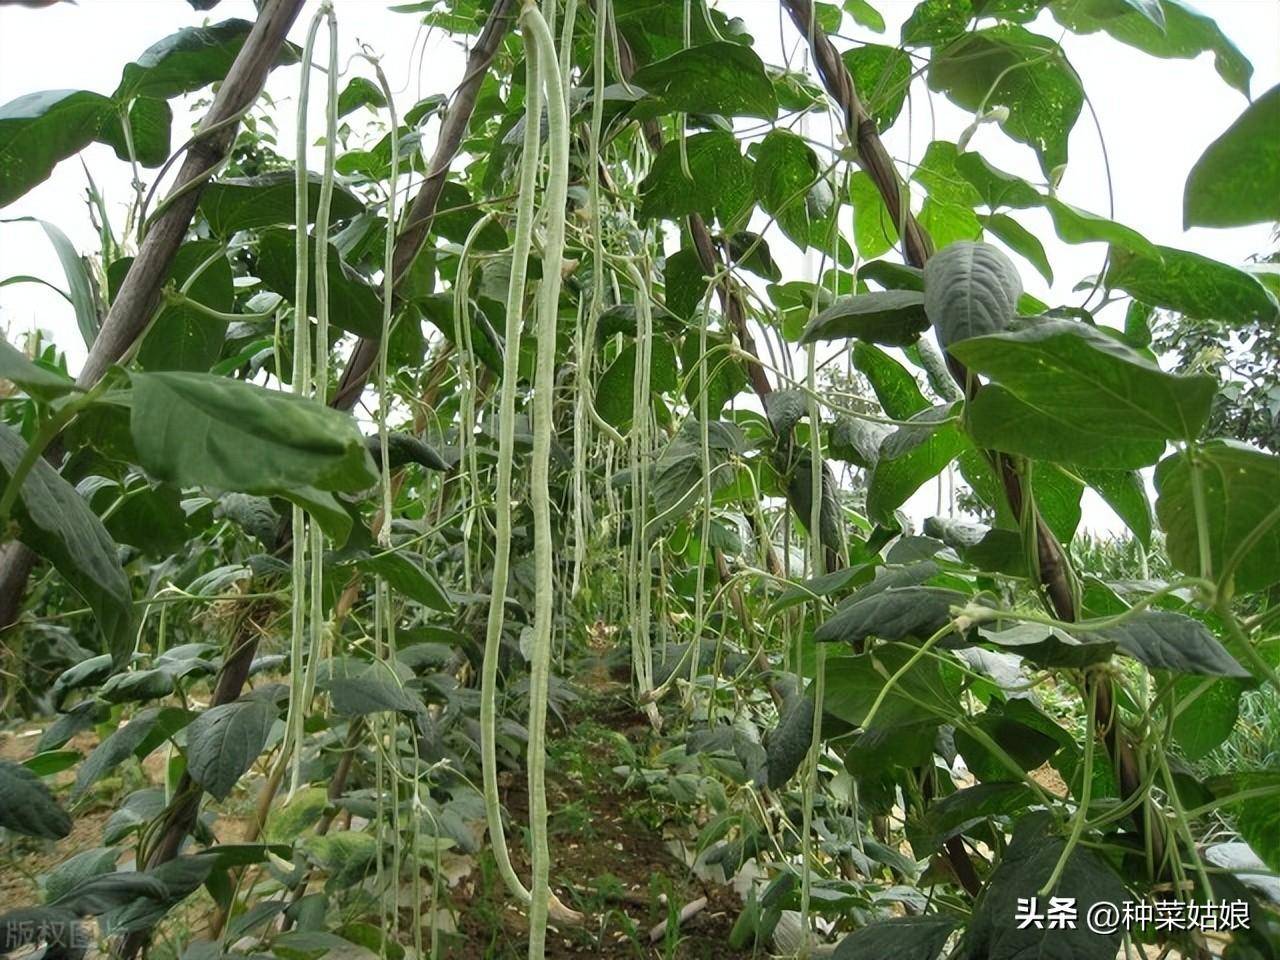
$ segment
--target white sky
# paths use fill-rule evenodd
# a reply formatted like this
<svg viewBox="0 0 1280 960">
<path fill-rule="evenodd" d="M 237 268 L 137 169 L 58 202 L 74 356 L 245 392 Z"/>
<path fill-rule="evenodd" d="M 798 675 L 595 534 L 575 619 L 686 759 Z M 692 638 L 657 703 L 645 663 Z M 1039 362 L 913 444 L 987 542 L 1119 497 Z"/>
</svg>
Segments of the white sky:
<svg viewBox="0 0 1280 960">
<path fill-rule="evenodd" d="M 1102 34 L 1080 37 L 1066 33 L 1045 13 L 1030 29 L 1061 40 L 1093 101 L 1109 153 L 1118 220 L 1138 229 L 1154 242 L 1194 250 L 1233 264 L 1273 246 L 1267 226 L 1227 230 L 1181 229 L 1181 198 L 1186 175 L 1201 153 L 1245 108 L 1245 99 L 1217 76 L 1208 53 L 1193 62 L 1153 59 Z M 0 5 L 0 104 L 39 89 L 79 88 L 110 94 L 123 66 L 155 41 L 184 26 L 233 17 L 254 18 L 251 0 L 225 0 L 208 14 L 195 11 L 183 0 L 81 0 L 40 10 Z M 335 0 L 340 36 L 340 61 L 349 76 L 370 68 L 349 58 L 362 41 L 382 56 L 401 114 L 425 95 L 451 92 L 463 72 L 464 51 L 446 36 L 419 34 L 417 16 L 390 12 L 381 0 Z M 1200 0 L 1197 8 L 1212 15 L 1253 64 L 1255 97 L 1280 82 L 1280 0 Z M 97 247 L 84 204 L 85 178 L 78 161 L 59 164 L 51 178 L 0 212 L 0 218 L 32 216 L 55 222 L 83 252 Z M 0 326 L 12 339 L 36 326 L 53 332 L 75 371 L 85 356 L 69 304 L 52 291 L 31 283 L 0 287 Z M 1058 242 L 1043 211 L 1019 211 L 1018 217 L 1043 240 L 1056 275 L 1053 289 L 1017 257 L 1027 291 L 1052 304 L 1080 302 L 1070 288 L 1102 265 L 1103 245 L 1069 246 Z M 901 162 L 918 162 L 931 139 L 956 140 L 972 118 L 916 81 L 908 113 L 885 138 L 890 151 Z M 1097 133 L 1086 109 L 1071 136 L 1069 166 L 1058 195 L 1076 206 L 1104 215 L 1108 212 L 1106 179 Z M 37 224 L 0 224 L 0 279 L 20 273 L 37 276 L 66 287 L 55 255 Z M 779 7 L 775 0 L 719 0 L 718 9 L 744 19 L 765 62 L 782 63 L 784 46 L 798 65 L 797 36 L 788 19 L 779 34 Z M 128 168 L 109 147 L 94 144 L 83 155 L 113 214 L 121 219 L 130 193 Z M 1010 141 L 992 125 L 984 125 L 970 144 L 998 166 L 1038 182 L 1040 169 L 1030 149 Z M 275 70 L 266 89 L 278 102 L 279 152 L 291 156 L 299 69 Z M 844 34 L 894 44 L 915 0 L 872 0 L 889 24 L 881 37 L 845 21 Z M 805 276 L 803 258 L 779 236 L 770 242 L 788 280 Z M 1105 507 L 1093 498 L 1086 506 L 1086 525 L 1101 529 L 1115 524 Z M 197 115 L 175 102 L 174 146 L 181 142 Z M 935 491 L 927 486 L 909 507 L 910 513 L 932 514 Z M 299 44 L 319 0 L 307 4 L 290 37 Z M 310 130 L 322 131 L 322 97 L 313 93 Z M 816 117 L 809 121 L 810 136 L 824 137 L 827 123 Z M 364 111 L 346 118 L 350 123 L 371 119 Z M 435 130 L 429 130 L 423 147 L 430 151 Z"/>
</svg>

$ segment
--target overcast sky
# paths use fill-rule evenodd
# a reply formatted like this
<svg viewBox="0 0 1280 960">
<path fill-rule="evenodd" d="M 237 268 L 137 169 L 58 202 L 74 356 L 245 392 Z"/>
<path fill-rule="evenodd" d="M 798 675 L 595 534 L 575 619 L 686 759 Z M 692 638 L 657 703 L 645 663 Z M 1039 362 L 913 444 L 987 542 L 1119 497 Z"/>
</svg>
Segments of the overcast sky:
<svg viewBox="0 0 1280 960">
<path fill-rule="evenodd" d="M 1046 13 L 1029 28 L 1061 40 L 1093 103 L 1109 155 L 1117 219 L 1142 231 L 1149 239 L 1235 263 L 1273 247 L 1268 227 L 1182 231 L 1181 198 L 1186 175 L 1201 153 L 1243 110 L 1247 101 L 1218 77 L 1208 53 L 1193 62 L 1153 59 L 1102 34 L 1080 37 L 1065 32 Z M 36 10 L 6 4 L 0 8 L 0 104 L 38 90 L 76 88 L 109 94 L 119 81 L 121 68 L 150 44 L 181 27 L 231 17 L 254 18 L 251 0 L 225 0 L 207 15 L 192 10 L 185 0 L 83 0 Z M 462 74 L 465 51 L 448 36 L 425 34 L 414 15 L 393 13 L 379 0 L 335 0 L 345 77 L 370 70 L 350 55 L 363 43 L 382 57 L 401 114 L 425 95 L 451 92 Z M 1275 0 L 1200 0 L 1199 9 L 1211 14 L 1254 65 L 1254 97 L 1280 82 L 1280 3 Z M 54 222 L 83 251 L 95 250 L 96 240 L 84 206 L 85 177 L 74 158 L 59 165 L 51 178 L 0 212 L 2 218 L 33 216 Z M 0 326 L 12 339 L 36 326 L 53 332 L 76 370 L 85 355 L 69 304 L 51 290 L 32 284 L 0 286 Z M 916 82 L 906 116 L 885 139 L 892 154 L 904 164 L 918 162 L 931 139 L 956 140 L 973 118 Z M 1102 245 L 1068 246 L 1057 242 L 1046 214 L 1020 210 L 1018 217 L 1043 239 L 1056 275 L 1052 289 L 1021 260 L 1026 289 L 1050 303 L 1077 303 L 1083 295 L 1070 292 L 1080 278 L 1097 272 L 1106 249 Z M 1070 138 L 1070 163 L 1058 195 L 1075 206 L 1106 215 L 1108 194 L 1100 139 L 1086 109 Z M 789 21 L 782 25 L 775 0 L 721 0 L 716 7 L 745 21 L 765 61 L 800 63 L 799 38 Z M 37 224 L 0 224 L 0 279 L 25 273 L 65 286 L 56 257 Z M 94 144 L 83 155 L 114 216 L 121 218 L 130 193 L 128 164 L 120 162 L 109 147 Z M 1035 181 L 1042 178 L 1033 153 L 985 124 L 970 144 L 998 165 Z M 276 69 L 266 88 L 276 101 L 281 153 L 292 155 L 298 67 Z M 915 5 L 907 0 L 872 0 L 889 24 L 880 37 L 845 20 L 843 32 L 859 39 L 897 43 L 900 25 Z M 780 237 L 770 243 L 789 280 L 804 275 L 803 258 Z M 198 114 L 175 102 L 174 145 L 180 142 Z M 300 44 L 319 0 L 307 4 L 290 37 Z M 313 93 L 310 130 L 322 130 L 322 97 Z M 1086 517 L 1097 528 L 1113 525 L 1093 502 Z M 809 136 L 826 137 L 827 123 L 816 116 L 809 124 Z M 430 152 L 435 129 L 429 129 L 423 147 Z M 364 111 L 347 120 L 371 120 Z"/>
</svg>

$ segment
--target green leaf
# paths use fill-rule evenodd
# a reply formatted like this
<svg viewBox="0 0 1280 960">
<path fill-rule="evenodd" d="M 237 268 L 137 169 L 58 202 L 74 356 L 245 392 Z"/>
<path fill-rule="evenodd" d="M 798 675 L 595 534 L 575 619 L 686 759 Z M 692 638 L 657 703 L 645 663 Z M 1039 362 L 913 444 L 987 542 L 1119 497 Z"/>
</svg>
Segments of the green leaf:
<svg viewBox="0 0 1280 960">
<path fill-rule="evenodd" d="M 904 668 L 908 660 L 916 651 L 914 647 L 891 643 L 877 645 L 871 652 L 855 656 L 828 656 L 825 669 L 826 689 L 823 710 L 859 728 L 877 699 L 883 699 L 874 721 L 877 727 L 896 722 L 920 722 L 923 714 L 952 720 L 958 710 L 959 682 L 955 675 L 943 675 L 936 660 L 924 657 L 904 671 L 897 683 L 882 697 L 888 679 Z"/>
<path fill-rule="evenodd" d="M 39 223 L 54 248 L 68 285 L 68 299 L 72 303 L 81 337 L 87 347 L 91 348 L 100 326 L 100 321 L 94 283 L 87 261 L 82 259 L 67 236 L 54 224 L 31 217 L 23 217 L 1 222 L 30 222 Z"/>
<path fill-rule="evenodd" d="M 1081 669 L 1108 661 L 1115 652 L 1116 645 L 1114 641 L 1097 640 L 1089 637 L 1082 641 L 1054 629 L 1028 624 L 1025 624 L 999 631 L 982 631 L 982 637 L 1004 650 L 1013 653 L 1040 667 L 1063 667 Z"/>
<path fill-rule="evenodd" d="M 878 347 L 858 341 L 853 347 L 853 365 L 868 379 L 883 410 L 888 417 L 897 420 L 906 420 L 930 406 L 920 389 L 919 384 L 908 370 Z"/>
<path fill-rule="evenodd" d="M 924 483 L 940 474 L 969 444 L 955 422 L 937 423 L 953 415 L 951 405 L 940 405 L 913 416 L 911 425 L 900 427 L 884 439 L 878 451 L 878 458 L 868 483 L 867 504 L 868 516 L 880 523 L 892 523 L 894 511 L 907 501 Z"/>
<path fill-rule="evenodd" d="M 1173 737 L 1187 759 L 1193 761 L 1203 758 L 1224 742 L 1233 732 L 1238 716 L 1240 699 L 1243 687 L 1240 682 L 1228 679 L 1211 680 L 1206 689 L 1174 717 L 1172 729 Z M 1179 677 L 1174 686 L 1174 701 L 1178 702 L 1200 688 L 1206 682 L 1194 676 Z"/>
<path fill-rule="evenodd" d="M 1149 547 L 1152 530 L 1152 509 L 1141 475 L 1133 471 L 1087 470 L 1080 470 L 1080 475 L 1087 485 L 1095 490 L 1125 524 L 1144 547 Z"/>
<path fill-rule="evenodd" d="M 132 591 L 119 562 L 116 544 L 88 505 L 42 456 L 33 465 L 12 508 L 19 525 L 19 539 L 36 553 L 48 560 L 93 609 L 97 623 L 117 664 L 122 662 L 134 646 Z M 0 484 L 7 484 L 27 449 L 20 435 L 6 424 L 0 424 Z"/>
<path fill-rule="evenodd" d="M 700 310 L 708 286 L 696 250 L 684 248 L 665 258 L 663 273 L 666 307 L 680 319 L 691 320 Z"/>
<path fill-rule="evenodd" d="M 252 177 L 222 179 L 208 184 L 200 195 L 199 208 L 215 237 L 228 238 L 237 231 L 280 225 L 291 225 L 295 222 L 296 176 L 293 170 L 278 170 Z M 331 218 L 336 221 L 354 218 L 364 210 L 363 204 L 351 191 L 337 184 L 332 195 Z M 322 178 L 320 174 L 308 172 L 308 221 L 313 223 L 318 208 Z"/>
<path fill-rule="evenodd" d="M 1034 795 L 1023 782 L 997 781 L 971 786 L 937 800 L 928 806 L 921 820 L 908 826 L 908 833 L 913 849 L 921 856 L 927 856 L 940 849 L 945 841 L 992 817 L 1009 816 L 1024 810 L 1035 801 Z"/>
<path fill-rule="evenodd" d="M 843 52 L 842 58 L 862 102 L 878 131 L 884 132 L 890 128 L 901 113 L 913 72 L 910 57 L 900 48 L 879 44 L 862 44 Z"/>
<path fill-rule="evenodd" d="M 974 13 L 972 0 L 920 0 L 902 26 L 901 33 L 902 44 L 906 46 L 927 46 L 940 45 L 954 39 L 965 32 Z"/>
<path fill-rule="evenodd" d="M 423 565 L 420 559 L 409 554 L 394 552 L 383 552 L 360 558 L 354 565 L 360 570 L 380 576 L 397 592 L 425 607 L 443 612 L 452 612 L 453 605 L 447 592 L 433 573 Z"/>
<path fill-rule="evenodd" d="M 1163 16 L 1163 25 L 1156 22 L 1151 15 L 1132 0 L 1120 4 L 1106 0 L 1079 0 L 1071 3 L 1054 3 L 1049 6 L 1057 21 L 1078 34 L 1088 34 L 1103 30 L 1116 39 L 1154 56 L 1164 58 L 1193 59 L 1205 52 L 1213 52 L 1217 72 L 1229 84 L 1247 96 L 1253 68 L 1247 59 L 1227 38 L 1212 18 L 1194 11 L 1180 0 L 1157 0 Z"/>
<path fill-rule="evenodd" d="M 162 166 L 170 156 L 172 110 L 166 100 L 149 97 L 138 97 L 130 104 L 127 114 L 134 155 L 140 165 L 150 168 Z M 129 143 L 125 136 L 124 123 L 119 110 L 109 115 L 104 114 L 103 121 L 98 137 L 100 141 L 112 146 L 118 158 L 125 161 L 130 160 Z"/>
<path fill-rule="evenodd" d="M 833 960 L 867 960 L 892 957 L 896 960 L 936 960 L 958 922 L 955 918 L 939 915 L 899 917 L 870 924 L 857 930 L 843 939 L 832 953 Z"/>
<path fill-rule="evenodd" d="M 187 723 L 191 717 L 187 711 L 174 707 L 150 707 L 140 712 L 124 725 L 116 727 L 109 736 L 95 747 L 78 771 L 72 794 L 73 799 L 78 799 L 102 776 L 131 756 L 144 757 Z"/>
<path fill-rule="evenodd" d="M 381 668 L 375 667 L 360 675 L 333 678 L 326 685 L 332 699 L 334 711 L 343 716 L 360 716 L 380 712 L 414 712 L 422 709 L 422 703 L 411 693 L 385 675 L 373 672 Z"/>
<path fill-rule="evenodd" d="M 633 413 L 636 349 L 635 343 L 631 343 L 624 348 L 605 371 L 597 383 L 595 400 L 597 411 L 610 424 L 621 429 L 630 424 Z M 650 377 L 650 394 L 673 392 L 678 388 L 675 351 L 670 342 L 663 338 L 656 337 L 651 340 Z"/>
<path fill-rule="evenodd" d="M 141 464 L 158 479 L 186 486 L 202 486 L 221 491 L 285 495 L 309 485 L 323 491 L 360 491 L 376 484 L 377 474 L 353 419 L 311 400 L 212 375 L 174 372 L 154 373 L 133 372 L 131 431 Z"/>
<path fill-rule="evenodd" d="M 695 212 L 709 218 L 715 216 L 725 225 L 736 222 L 754 202 L 751 165 L 739 151 L 738 142 L 732 133 L 713 131 L 688 137 L 685 146 L 691 180 L 686 177 L 682 168 L 679 142 L 667 142 L 658 154 L 648 175 L 640 184 L 641 201 L 639 214 L 640 220 L 661 219 L 679 220 Z"/>
<path fill-rule="evenodd" d="M 1071 744 L 1070 735 L 1026 698 L 1016 698 L 990 706 L 971 723 L 987 737 L 981 741 L 966 728 L 956 729 L 955 744 L 973 775 L 983 782 L 1021 781 L 1018 770 L 1024 773 L 1040 767 L 1062 748 Z M 1010 769 L 1005 759 L 987 747 L 986 740 L 994 741 L 1019 770 Z"/>
<path fill-rule="evenodd" d="M 1249 678 L 1250 674 L 1226 650 L 1204 624 L 1187 616 L 1169 611 L 1147 609 L 1132 615 L 1118 624 L 1090 632 L 1090 638 L 1114 642 L 1120 650 L 1151 668 L 1210 676 Z"/>
<path fill-rule="evenodd" d="M 848 179 L 849 201 L 854 211 L 854 234 L 857 247 L 863 258 L 870 259 L 880 256 L 892 248 L 898 239 L 894 217 L 890 215 L 879 192 L 871 178 L 863 171 L 857 170 Z"/>
<path fill-rule="evenodd" d="M 1188 176 L 1184 196 L 1184 226 L 1232 227 L 1280 220 L 1280 150 L 1276 149 L 1277 136 L 1280 131 L 1280 84 L 1262 95 L 1220 136 L 1203 153 Z"/>
<path fill-rule="evenodd" d="M 331 241 L 327 254 L 331 320 L 340 329 L 375 340 L 381 337 L 382 309 L 379 291 L 347 265 Z M 295 294 L 295 260 L 297 252 L 297 242 L 294 230 L 272 227 L 259 233 L 257 271 L 265 286 L 291 302 Z M 315 316 L 315 269 L 309 271 L 309 313 Z M 308 238 L 308 254 L 314 264 L 314 238 Z"/>
<path fill-rule="evenodd" d="M 1240 553 L 1233 577 L 1237 593 L 1255 593 L 1280 580 L 1280 523 L 1274 522 L 1276 491 L 1280 489 L 1280 458 L 1231 440 L 1215 440 L 1189 453 L 1184 451 L 1171 455 L 1159 464 L 1154 476 L 1157 493 L 1156 514 L 1165 533 L 1169 560 L 1179 569 L 1191 575 L 1200 575 L 1200 558 L 1193 470 L 1198 470 L 1203 495 L 1210 575 L 1221 578 L 1229 561 Z M 1271 526 L 1262 527 L 1269 517 Z"/>
<path fill-rule="evenodd" d="M 784 234 L 803 250 L 813 239 L 808 206 L 806 200 L 810 188 L 818 178 L 819 166 L 816 154 L 801 137 L 784 130 L 774 130 L 768 134 L 760 144 L 754 171 L 755 192 L 763 209 L 776 219 Z"/>
<path fill-rule="evenodd" d="M 985 204 L 993 211 L 1004 206 L 1019 209 L 1042 207 L 1048 211 L 1059 239 L 1071 244 L 1102 242 L 1148 257 L 1159 259 L 1159 251 L 1152 243 L 1132 229 L 1108 219 L 1080 209 L 1051 196 L 1042 195 L 1030 184 L 1021 178 L 996 168 L 977 153 L 968 152 L 958 155 L 954 166 L 979 192 Z"/>
<path fill-rule="evenodd" d="M 882 590 L 857 600 L 844 607 L 818 627 L 813 636 L 816 642 L 840 641 L 859 648 L 867 638 L 876 637 L 883 640 L 926 639 L 952 621 L 951 607 L 966 604 L 968 597 L 956 591 L 932 587 L 915 586 Z"/>
<path fill-rule="evenodd" d="M 346 116 L 364 105 L 373 110 L 387 106 L 386 98 L 378 84 L 364 77 L 353 77 L 339 95 L 337 109 L 339 118 Z"/>
<path fill-rule="evenodd" d="M 964 935 L 960 955 L 967 958 L 1006 958 L 1012 960 L 1113 960 L 1120 947 L 1120 932 L 1104 935 L 1092 932 L 1084 922 L 1068 929 L 1050 929 L 1048 924 L 1019 926 L 1018 901 L 1035 895 L 1053 875 L 1066 847 L 1066 839 L 1052 832 L 1053 820 L 1045 813 L 1033 813 L 1021 818 L 1014 830 L 1012 840 L 988 881 Z M 1072 899 L 1080 917 L 1087 917 L 1096 902 L 1122 903 L 1129 899 L 1125 886 L 1101 857 L 1079 844 L 1066 856 L 1065 865 L 1050 895 Z"/>
<path fill-rule="evenodd" d="M 225 342 L 227 322 L 185 303 L 165 303 L 142 340 L 138 353 L 139 363 L 147 370 L 186 370 L 204 373 L 219 359 Z M 209 261 L 221 248 L 214 240 L 193 240 L 182 245 L 175 255 L 168 281 L 181 287 L 198 268 L 205 267 L 185 295 L 214 311 L 230 312 L 234 305 L 234 287 L 230 261 L 224 255 Z M 108 285 L 113 297 L 122 285 L 133 263 L 133 258 L 120 258 L 108 267 Z"/>
<path fill-rule="evenodd" d="M 854 338 L 894 346 L 905 346 L 913 343 L 928 326 L 924 294 L 916 291 L 890 290 L 839 298 L 810 321 L 801 335 L 799 343 Z"/>
<path fill-rule="evenodd" d="M 70 392 L 79 390 L 72 379 L 61 373 L 36 364 L 0 337 L 0 380 L 7 381 L 27 392 L 31 396 L 47 401 Z"/>
<path fill-rule="evenodd" d="M 279 711 L 274 702 L 264 698 L 243 698 L 210 708 L 193 720 L 187 732 L 187 769 L 192 778 L 217 799 L 225 799 L 240 778 L 252 765 L 264 748 Z"/>
<path fill-rule="evenodd" d="M 0 207 L 7 205 L 46 179 L 58 162 L 79 152 L 95 140 L 101 127 L 114 112 L 110 100 L 96 93 L 73 90 L 54 90 L 27 94 L 0 106 Z"/>
<path fill-rule="evenodd" d="M 928 261 L 924 269 L 924 308 L 942 346 L 948 350 L 963 340 L 1003 331 L 1015 314 L 1022 286 L 1017 270 L 1007 256 L 990 244 L 961 242 L 944 248 Z"/>
<path fill-rule="evenodd" d="M 685 397 L 694 411 L 700 411 L 699 396 L 703 389 L 703 376 L 707 374 L 707 417 L 713 419 L 718 417 L 724 406 L 747 386 L 747 376 L 740 363 L 731 359 L 726 359 L 723 347 L 729 343 L 728 335 L 720 332 L 707 335 L 707 349 L 711 356 L 705 364 L 701 363 L 700 336 L 696 333 L 688 333 L 680 346 L 680 367 L 686 382 Z M 711 354 L 716 347 L 723 348 Z"/>
<path fill-rule="evenodd" d="M 766 742 L 767 760 L 767 782 L 770 789 L 777 790 L 785 786 L 793 777 L 808 754 L 811 745 L 815 707 L 814 700 L 807 695 L 794 698 L 784 710 L 776 726 L 770 733 Z"/>
<path fill-rule="evenodd" d="M 1005 214 L 991 214 L 979 218 L 981 224 L 1012 250 L 1030 262 L 1051 286 L 1053 282 L 1053 271 L 1044 248 L 1039 239 L 1016 220 Z"/>
<path fill-rule="evenodd" d="M 844 0 L 843 8 L 853 19 L 859 25 L 877 32 L 883 32 L 886 28 L 885 21 L 879 12 L 866 0 Z"/>
<path fill-rule="evenodd" d="M 1123 290 L 1144 303 L 1175 311 L 1193 319 L 1210 319 L 1236 324 L 1272 324 L 1280 320 L 1280 307 L 1273 296 L 1254 275 L 1195 253 L 1167 247 L 1158 247 L 1159 260 L 1113 249 L 1105 281 L 1109 288 Z"/>
<path fill-rule="evenodd" d="M 1067 162 L 1067 140 L 1083 105 L 1083 91 L 1080 80 L 1057 43 L 1012 24 L 1001 25 L 964 34 L 933 54 L 927 76 L 930 89 L 942 91 L 957 105 L 972 111 L 1001 106 L 1008 107 L 1008 117 L 999 124 L 1010 137 L 1034 147 L 1046 174 Z"/>
<path fill-rule="evenodd" d="M 43 884 L 46 902 L 54 902 L 84 881 L 101 874 L 114 872 L 121 851 L 113 847 L 97 847 L 74 854 L 54 867 L 45 878 Z"/>
<path fill-rule="evenodd" d="M 666 58 L 645 65 L 634 74 L 631 82 L 645 91 L 650 96 L 631 109 L 632 117 L 643 119 L 666 113 L 715 114 L 727 117 L 746 116 L 769 120 L 776 119 L 778 106 L 775 90 L 759 57 L 750 47 L 727 41 L 717 41 L 687 48 Z"/>
<path fill-rule="evenodd" d="M 166 99 L 194 91 L 224 79 L 253 26 L 251 22 L 240 19 L 230 19 L 210 26 L 184 28 L 151 45 L 137 59 L 124 67 L 121 80 L 113 96 L 117 102 L 124 102 L 141 95 Z M 298 57 L 295 45 L 286 43 L 275 60 L 276 64 L 297 62 Z"/>
<path fill-rule="evenodd" d="M 1270 870 L 1280 872 L 1280 803 L 1252 801 L 1235 805 L 1236 823 L 1242 837 L 1264 862 Z"/>
<path fill-rule="evenodd" d="M 981 390 L 967 411 L 969 431 L 977 445 L 1051 461 L 1106 468 L 1129 469 L 1155 462 L 1168 440 L 1196 438 L 1208 416 L 1217 382 L 1211 377 L 1170 375 L 1145 357 L 1094 328 L 1069 321 L 1041 320 L 1021 330 L 970 339 L 951 346 L 952 353 L 972 370 L 996 381 Z"/>
<path fill-rule="evenodd" d="M 73 828 L 71 819 L 57 803 L 39 776 L 25 767 L 9 760 L 0 759 L 0 826 L 20 834 L 54 840 L 68 836 Z"/>
</svg>

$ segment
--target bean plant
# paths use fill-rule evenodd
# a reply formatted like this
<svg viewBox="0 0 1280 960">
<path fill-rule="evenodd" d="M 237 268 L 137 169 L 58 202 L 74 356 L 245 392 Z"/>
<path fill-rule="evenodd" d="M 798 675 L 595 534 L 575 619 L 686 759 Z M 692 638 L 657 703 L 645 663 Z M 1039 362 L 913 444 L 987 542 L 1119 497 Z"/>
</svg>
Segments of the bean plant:
<svg viewBox="0 0 1280 960">
<path fill-rule="evenodd" d="M 738 906 L 726 948 L 750 955 L 1104 960 L 1156 951 L 1244 960 L 1280 957 L 1280 917 L 1266 893 L 1280 869 L 1280 772 L 1225 749 L 1242 707 L 1280 694 L 1280 457 L 1206 430 L 1232 374 L 1209 364 L 1170 373 L 1151 343 L 1157 319 L 1222 339 L 1280 324 L 1277 273 L 1154 243 L 1133 227 L 1059 197 L 1071 135 L 1096 89 L 1066 59 L 1064 34 L 1099 34 L 1162 59 L 1208 55 L 1242 104 L 1191 170 L 1181 202 L 1186 226 L 1226 228 L 1280 219 L 1280 88 L 1251 90 L 1252 66 L 1210 18 L 1180 0 L 922 0 L 892 39 L 874 1 L 778 0 L 778 26 L 789 63 L 765 63 L 732 4 L 691 0 L 472 0 L 399 4 L 405 24 L 453 34 L 468 51 L 463 75 L 400 113 L 376 51 L 338 58 L 360 5 L 261 0 L 256 21 L 213 20 L 160 39 L 124 67 L 116 91 L 34 91 L 0 107 L 0 205 L 9 205 L 95 142 L 110 145 L 136 185 L 125 217 L 111 215 L 86 165 L 98 249 L 83 256 L 48 222 L 88 360 L 74 377 L 58 341 L 0 342 L 0 659 L 3 713 L 41 728 L 34 747 L 0 761 L 0 838 L 12 863 L 56 849 L 39 901 L 0 914 L 0 954 L 36 943 L 50 956 L 78 957 L 99 934 L 115 957 L 319 956 L 332 950 L 446 956 L 449 852 L 489 856 L 533 959 L 556 954 L 554 931 L 592 928 L 591 906 L 564 884 L 549 823 L 548 748 L 598 646 L 660 754 L 633 742 L 618 781 L 683 811 L 700 867 L 756 879 Z M 1022 279 L 1055 272 L 1026 212 L 1100 257 L 1071 303 L 1041 303 Z M 909 92 L 973 114 L 966 133 L 894 156 L 880 135 L 905 122 Z M 999 168 L 970 144 L 984 126 L 1021 146 L 1038 171 L 1026 178 Z M 1085 491 L 1102 498 L 1128 531 L 1112 553 L 1080 530 Z M 207 112 L 189 136 L 173 129 L 173 100 L 194 96 Z M 217 836 L 215 812 L 239 801 L 249 810 L 239 839 Z M 262 93 L 268 73 L 295 65 L 295 104 Z M 101 836 L 71 836 L 82 812 L 114 803 Z M 275 117 L 297 107 L 293 160 L 278 152 Z M 127 787 L 129 760 L 159 759 L 159 783 Z M 937 483 L 939 514 L 915 523 L 907 501 Z M 656 941 L 678 951 L 683 912 L 672 903 Z M 802 250 L 811 270 L 785 277 L 771 250 Z M 1220 917 L 1229 903 L 1248 923 L 1161 923 L 1161 916 Z M 514 777 L 527 801 L 527 823 L 503 802 Z M 1087 924 L 1101 904 L 1125 910 L 1123 923 Z M 1153 110 L 1187 109 L 1142 86 Z M 202 897 L 213 913 L 194 926 L 189 905 Z M 1073 923 L 1036 916 L 1069 903 Z"/>
</svg>

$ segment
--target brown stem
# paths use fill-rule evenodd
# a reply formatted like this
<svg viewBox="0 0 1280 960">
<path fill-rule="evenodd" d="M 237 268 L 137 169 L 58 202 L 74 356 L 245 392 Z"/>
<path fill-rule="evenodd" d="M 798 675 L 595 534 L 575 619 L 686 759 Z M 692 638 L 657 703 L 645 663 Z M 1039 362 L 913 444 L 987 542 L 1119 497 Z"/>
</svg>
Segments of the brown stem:
<svg viewBox="0 0 1280 960">
<path fill-rule="evenodd" d="M 905 257 L 913 265 L 922 268 L 932 252 L 931 242 L 903 200 L 896 168 L 881 140 L 836 49 L 814 18 L 811 0 L 780 0 L 803 37 L 807 38 L 820 77 L 829 94 L 843 112 L 845 127 L 857 145 L 858 161 L 875 184 L 902 238 Z M 1093 723 L 1118 772 L 1122 792 L 1127 799 L 1140 789 L 1139 767 L 1134 746 L 1123 734 L 1114 715 L 1114 696 L 1110 680 L 1100 675 Z M 1059 620 L 1072 621 L 1078 617 L 1068 564 L 1063 548 L 1041 518 L 1036 516 L 1036 548 L 1042 586 Z M 1014 515 L 1020 515 L 1024 498 L 1022 479 L 1009 456 L 995 453 L 992 458 Z M 1133 816 L 1140 833 L 1150 826 L 1157 863 L 1162 861 L 1165 837 L 1161 819 L 1149 816 L 1146 803 L 1137 807 Z M 958 361 L 948 356 L 948 367 L 969 398 L 973 397 L 980 384 Z"/>
</svg>

